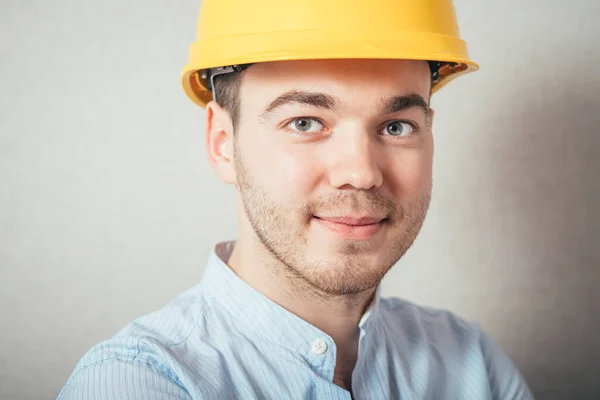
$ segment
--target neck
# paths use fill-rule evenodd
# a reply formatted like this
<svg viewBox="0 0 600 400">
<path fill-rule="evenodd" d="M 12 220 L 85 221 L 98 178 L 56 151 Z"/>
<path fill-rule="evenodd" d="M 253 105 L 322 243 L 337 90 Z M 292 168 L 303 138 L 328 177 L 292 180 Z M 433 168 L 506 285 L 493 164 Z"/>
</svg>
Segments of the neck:
<svg viewBox="0 0 600 400">
<path fill-rule="evenodd" d="M 227 263 L 234 272 L 247 283 L 278 304 L 331 336 L 334 340 L 338 338 L 343 342 L 358 334 L 358 325 L 361 318 L 373 297 L 375 289 L 351 295 L 334 295 L 326 294 L 311 286 L 307 282 L 288 271 L 287 267 L 273 257 L 262 245 L 246 240 L 240 239 L 236 244 L 230 258 Z"/>
<path fill-rule="evenodd" d="M 227 263 L 238 276 L 251 286 L 276 303 L 311 324 L 330 336 L 336 344 L 337 356 L 334 382 L 339 385 L 349 390 L 351 374 L 357 359 L 359 332 L 359 322 L 375 293 L 375 289 L 352 295 L 330 295 L 319 291 L 301 278 L 295 275 L 284 265 L 265 249 L 257 238 L 248 239 L 240 238 L 236 244 L 230 258 Z"/>
</svg>

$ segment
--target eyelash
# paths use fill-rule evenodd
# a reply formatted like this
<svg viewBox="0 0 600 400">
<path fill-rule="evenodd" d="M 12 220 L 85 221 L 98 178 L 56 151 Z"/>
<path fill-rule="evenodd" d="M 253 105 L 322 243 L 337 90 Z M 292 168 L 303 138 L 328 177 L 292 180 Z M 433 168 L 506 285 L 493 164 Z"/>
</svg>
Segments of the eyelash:
<svg viewBox="0 0 600 400">
<path fill-rule="evenodd" d="M 319 132 L 301 132 L 287 128 L 293 122 L 304 119 L 314 120 L 323 126 L 327 125 L 320 119 L 315 117 L 296 117 L 291 119 L 284 122 L 283 126 L 285 130 L 294 135 L 304 137 L 312 137 Z M 386 128 L 386 126 L 396 122 L 405 123 L 411 126 L 413 130 L 412 135 L 420 133 L 420 129 L 418 125 L 412 121 L 404 120 L 392 120 L 388 121 L 378 128 L 378 132 Z M 402 136 L 385 135 L 381 136 L 389 136 L 393 140 L 403 140 L 407 138 Z"/>
</svg>

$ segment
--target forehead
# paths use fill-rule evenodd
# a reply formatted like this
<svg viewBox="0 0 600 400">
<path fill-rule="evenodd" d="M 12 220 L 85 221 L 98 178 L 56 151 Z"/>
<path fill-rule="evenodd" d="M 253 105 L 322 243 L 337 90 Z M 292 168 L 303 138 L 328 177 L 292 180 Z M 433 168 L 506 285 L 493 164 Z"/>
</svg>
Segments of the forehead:
<svg viewBox="0 0 600 400">
<path fill-rule="evenodd" d="M 290 90 L 303 90 L 326 93 L 336 98 L 348 108 L 360 107 L 362 109 L 371 104 L 375 104 L 382 98 L 412 93 L 416 93 L 427 99 L 429 95 L 431 80 L 429 65 L 426 61 L 402 60 L 305 60 L 262 63 L 253 65 L 245 71 L 240 90 L 241 109 L 261 109 L 278 96 Z"/>
</svg>

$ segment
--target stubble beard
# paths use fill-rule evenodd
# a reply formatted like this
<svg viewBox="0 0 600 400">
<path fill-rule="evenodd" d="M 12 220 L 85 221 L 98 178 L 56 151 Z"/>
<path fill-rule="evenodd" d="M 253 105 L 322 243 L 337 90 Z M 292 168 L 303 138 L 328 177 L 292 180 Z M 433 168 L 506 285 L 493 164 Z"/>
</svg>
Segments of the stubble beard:
<svg viewBox="0 0 600 400">
<path fill-rule="evenodd" d="M 324 296 L 340 296 L 357 294 L 376 287 L 387 273 L 413 244 L 423 224 L 430 203 L 431 185 L 413 201 L 403 207 L 374 191 L 356 191 L 352 193 L 342 192 L 313 200 L 298 208 L 291 209 L 275 203 L 270 198 L 266 190 L 249 174 L 236 144 L 234 149 L 236 176 L 244 211 L 267 259 L 261 261 L 272 268 L 274 273 L 281 278 L 291 282 L 293 288 L 300 291 L 307 289 Z M 366 212 L 386 210 L 388 215 L 387 228 L 391 233 L 382 251 L 378 265 L 366 265 L 363 255 L 370 250 L 371 244 L 367 241 L 347 241 L 338 250 L 336 256 L 328 259 L 311 260 L 307 257 L 308 243 L 304 234 L 313 215 L 320 210 L 339 210 L 341 205 Z"/>
</svg>

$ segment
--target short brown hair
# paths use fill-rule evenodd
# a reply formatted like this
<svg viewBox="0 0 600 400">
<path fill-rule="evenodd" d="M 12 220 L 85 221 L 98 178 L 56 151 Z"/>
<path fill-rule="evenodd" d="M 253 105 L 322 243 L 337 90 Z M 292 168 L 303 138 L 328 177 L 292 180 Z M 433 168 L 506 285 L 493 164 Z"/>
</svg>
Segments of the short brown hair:
<svg viewBox="0 0 600 400">
<path fill-rule="evenodd" d="M 234 131 L 234 133 L 239 122 L 240 112 L 240 102 L 239 95 L 244 71 L 231 73 L 225 74 L 216 77 L 214 84 L 214 91 L 218 104 L 229 113 Z"/>
</svg>

